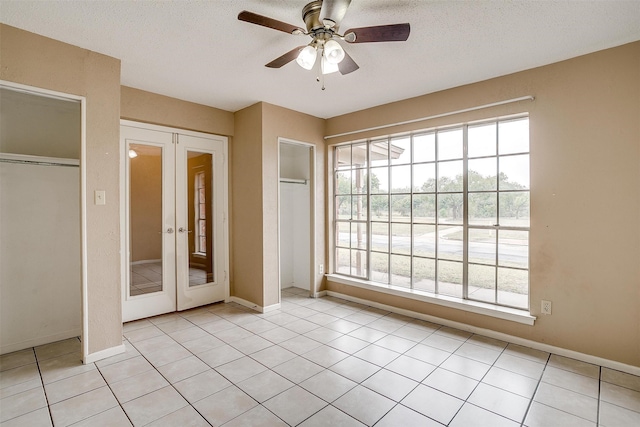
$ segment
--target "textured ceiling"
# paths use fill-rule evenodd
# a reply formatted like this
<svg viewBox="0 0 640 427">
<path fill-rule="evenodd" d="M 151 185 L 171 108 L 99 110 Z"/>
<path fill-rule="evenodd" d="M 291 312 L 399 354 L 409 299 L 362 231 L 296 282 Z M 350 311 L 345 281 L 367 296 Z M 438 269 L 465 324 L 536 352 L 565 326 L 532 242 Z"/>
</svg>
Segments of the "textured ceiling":
<svg viewBox="0 0 640 427">
<path fill-rule="evenodd" d="M 263 65 L 297 46 L 308 43 L 308 36 L 294 36 L 236 20 L 240 11 L 247 10 L 303 27 L 301 11 L 307 0 L 113 1 L 14 1 L 0 0 L 0 22 L 121 59 L 122 63 L 122 84 L 133 87 L 231 111 L 235 111 L 262 101 L 325 118 L 519 71 L 634 41 L 640 40 L 640 1 L 503 1 L 353 0 L 341 26 L 342 30 L 354 27 L 406 22 L 411 23 L 411 34 L 407 42 L 343 45 L 361 68 L 345 77 L 337 73 L 325 77 L 326 90 L 322 91 L 314 73 L 302 69 L 294 61 L 280 69 L 269 69 Z"/>
</svg>

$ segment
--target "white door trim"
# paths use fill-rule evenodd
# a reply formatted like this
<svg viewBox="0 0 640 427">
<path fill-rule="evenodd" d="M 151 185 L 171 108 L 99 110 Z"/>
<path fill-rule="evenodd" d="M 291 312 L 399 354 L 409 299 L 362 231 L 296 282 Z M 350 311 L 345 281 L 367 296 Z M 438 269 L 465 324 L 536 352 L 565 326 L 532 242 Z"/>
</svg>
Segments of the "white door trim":
<svg viewBox="0 0 640 427">
<path fill-rule="evenodd" d="M 224 136 L 180 129 L 171 127 L 144 123 L 135 121 L 120 119 L 120 126 L 124 126 L 143 129 L 208 139 L 222 140 L 223 146 L 223 165 L 224 169 L 223 174 L 222 190 L 223 210 L 223 232 L 224 258 L 221 263 L 224 273 L 224 277 L 223 281 L 225 297 L 225 302 L 229 301 L 230 288 L 229 257 L 228 185 L 228 138 Z M 127 225 L 126 198 L 127 195 L 126 180 L 120 179 L 120 219 L 121 241 L 121 280 L 123 289 L 127 283 L 128 254 L 127 253 L 127 242 L 125 233 Z M 128 154 L 126 150 L 125 144 L 121 144 L 120 149 L 120 159 L 126 159 Z M 120 176 L 125 177 L 125 161 L 120 161 Z M 124 289 L 122 293 L 124 299 Z"/>
<path fill-rule="evenodd" d="M 316 181 L 317 177 L 316 162 L 317 148 L 315 144 L 304 142 L 282 137 L 278 137 L 278 178 L 280 171 L 280 154 L 281 143 L 302 146 L 309 149 L 311 156 L 309 168 L 310 203 L 310 249 L 310 275 L 311 285 L 309 290 L 310 296 L 314 296 L 317 292 L 316 285 L 317 270 L 316 249 Z M 278 210 L 278 226 L 277 230 L 278 236 L 278 286 L 281 287 L 281 271 L 280 254 L 281 250 L 280 233 L 280 219 L 281 215 L 280 208 L 281 197 L 280 190 L 280 185 L 278 185 L 278 198 L 277 202 Z M 281 303 L 281 295 L 279 290 L 278 296 L 278 303 Z"/>
</svg>

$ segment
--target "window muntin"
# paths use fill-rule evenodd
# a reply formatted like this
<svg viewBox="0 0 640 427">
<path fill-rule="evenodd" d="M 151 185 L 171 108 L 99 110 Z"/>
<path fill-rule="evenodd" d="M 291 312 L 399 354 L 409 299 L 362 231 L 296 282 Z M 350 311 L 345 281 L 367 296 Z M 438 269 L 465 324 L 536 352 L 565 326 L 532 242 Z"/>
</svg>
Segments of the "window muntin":
<svg viewBox="0 0 640 427">
<path fill-rule="evenodd" d="M 197 172 L 195 175 L 195 185 L 194 187 L 195 195 L 194 199 L 196 208 L 195 211 L 195 221 L 197 233 L 196 238 L 196 253 L 202 254 L 206 254 L 207 250 L 206 247 L 206 198 L 205 194 L 206 190 L 205 172 Z"/>
<path fill-rule="evenodd" d="M 386 285 L 525 309 L 529 308 L 529 209 L 530 201 L 528 116 L 515 119 L 487 121 L 483 123 L 417 133 L 402 137 L 380 138 L 337 146 L 334 151 L 334 229 L 335 233 L 334 272 Z"/>
</svg>

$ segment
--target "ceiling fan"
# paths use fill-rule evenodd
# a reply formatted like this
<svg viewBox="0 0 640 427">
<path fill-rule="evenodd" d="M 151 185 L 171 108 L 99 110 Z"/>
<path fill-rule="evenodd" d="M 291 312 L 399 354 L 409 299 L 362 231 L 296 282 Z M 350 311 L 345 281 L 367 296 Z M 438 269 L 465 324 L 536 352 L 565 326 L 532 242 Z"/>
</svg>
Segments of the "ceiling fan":
<svg viewBox="0 0 640 427">
<path fill-rule="evenodd" d="M 307 4 L 302 10 L 302 17 L 305 23 L 306 29 L 244 10 L 237 15 L 239 20 L 255 24 L 296 35 L 309 35 L 313 40 L 307 45 L 299 46 L 268 63 L 266 67 L 279 68 L 294 60 L 302 67 L 308 70 L 313 68 L 319 56 L 320 74 L 326 74 L 337 71 L 344 75 L 356 71 L 359 67 L 356 63 L 344 50 L 337 40 L 353 43 L 385 42 L 396 41 L 407 41 L 410 31 L 410 24 L 406 23 L 355 28 L 349 29 L 343 34 L 339 34 L 339 26 L 352 0 L 316 0 Z"/>
</svg>

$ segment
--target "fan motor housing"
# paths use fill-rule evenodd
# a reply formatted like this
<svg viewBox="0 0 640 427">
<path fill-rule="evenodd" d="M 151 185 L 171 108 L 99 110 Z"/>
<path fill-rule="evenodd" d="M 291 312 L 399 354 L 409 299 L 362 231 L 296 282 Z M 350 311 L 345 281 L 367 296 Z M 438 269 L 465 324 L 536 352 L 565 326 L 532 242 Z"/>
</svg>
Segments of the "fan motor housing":
<svg viewBox="0 0 640 427">
<path fill-rule="evenodd" d="M 316 0 L 309 3 L 303 8 L 302 13 L 302 17 L 306 25 L 308 33 L 314 32 L 314 30 L 322 29 L 325 27 L 320 20 L 320 13 L 322 5 L 322 0 Z"/>
</svg>

